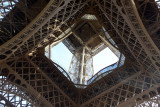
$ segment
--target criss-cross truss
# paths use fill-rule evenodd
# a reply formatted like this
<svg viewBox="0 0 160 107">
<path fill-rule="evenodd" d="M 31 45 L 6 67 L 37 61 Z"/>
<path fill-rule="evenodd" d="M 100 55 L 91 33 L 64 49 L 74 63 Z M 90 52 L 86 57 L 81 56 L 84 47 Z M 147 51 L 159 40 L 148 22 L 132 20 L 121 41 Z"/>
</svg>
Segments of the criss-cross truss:
<svg viewBox="0 0 160 107">
<path fill-rule="evenodd" d="M 5 106 L 14 107 L 19 106 L 62 107 L 113 107 L 117 106 L 122 107 L 126 106 L 133 107 L 160 106 L 160 44 L 160 21 L 159 0 L 1 0 L 0 3 L 0 79 L 0 106 Z M 123 66 L 112 70 L 112 72 L 105 75 L 101 75 L 96 81 L 92 82 L 84 89 L 76 88 L 74 83 L 70 81 L 68 76 L 64 70 L 60 71 L 60 67 L 56 65 L 44 55 L 44 47 L 52 43 L 57 44 L 66 38 L 69 32 L 65 31 L 68 29 L 74 24 L 78 22 L 84 14 L 91 14 L 96 16 L 97 20 L 105 29 L 115 43 L 114 45 L 110 38 L 103 38 L 114 47 L 120 51 L 124 55 L 126 59 Z"/>
</svg>

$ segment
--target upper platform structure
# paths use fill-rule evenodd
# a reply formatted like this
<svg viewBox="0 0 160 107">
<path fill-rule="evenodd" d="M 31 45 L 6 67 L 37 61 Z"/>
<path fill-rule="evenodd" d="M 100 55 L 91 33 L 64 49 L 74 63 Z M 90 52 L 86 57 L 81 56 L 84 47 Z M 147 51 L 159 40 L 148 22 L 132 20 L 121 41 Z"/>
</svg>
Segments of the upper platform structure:
<svg viewBox="0 0 160 107">
<path fill-rule="evenodd" d="M 68 29 L 65 31 L 64 36 L 65 38 L 61 40 L 62 42 L 68 49 L 72 54 L 72 59 L 69 66 L 69 70 L 67 71 L 72 80 L 77 87 L 79 83 L 81 85 L 86 85 L 86 86 L 93 81 L 94 78 L 98 78 L 100 74 L 103 77 L 101 74 L 107 72 L 107 69 L 105 69 L 104 69 L 100 72 L 96 74 L 94 70 L 94 68 L 98 65 L 93 65 L 93 61 L 94 57 L 106 48 L 108 47 L 113 53 L 118 60 L 119 61 L 113 62 L 117 64 L 112 68 L 113 69 L 112 70 L 118 67 L 123 65 L 125 60 L 125 58 L 123 54 L 119 52 L 118 47 L 107 32 L 105 28 L 100 23 L 98 18 L 93 14 L 84 14 L 79 20 L 70 27 L 69 25 Z M 57 50 L 52 50 L 56 45 L 53 41 L 53 43 L 45 48 L 46 55 L 51 59 L 56 51 Z M 103 63 L 107 62 L 108 59 L 104 59 L 105 55 L 104 53 L 104 57 L 101 59 L 99 59 L 98 63 Z M 59 50 L 59 54 L 64 53 L 64 57 L 65 56 L 66 51 L 61 50 L 60 52 Z M 61 67 L 62 66 L 67 63 L 65 63 L 62 59 Z M 88 83 L 88 81 L 92 76 L 93 78 L 91 79 Z M 66 61 L 68 58 L 63 57 Z M 97 77 L 93 77 L 95 73 Z M 107 55 L 111 57 L 114 55 Z M 56 57 L 62 57 L 57 55 Z M 109 65 L 107 65 L 103 67 L 107 67 Z M 68 56 L 66 55 L 66 57 L 70 57 Z M 110 65 L 112 64 L 114 63 L 110 63 Z M 55 60 L 53 59 L 52 59 L 53 61 Z M 111 70 L 112 69 L 108 69 L 109 70 Z M 61 48 L 63 47 L 58 47 Z"/>
</svg>

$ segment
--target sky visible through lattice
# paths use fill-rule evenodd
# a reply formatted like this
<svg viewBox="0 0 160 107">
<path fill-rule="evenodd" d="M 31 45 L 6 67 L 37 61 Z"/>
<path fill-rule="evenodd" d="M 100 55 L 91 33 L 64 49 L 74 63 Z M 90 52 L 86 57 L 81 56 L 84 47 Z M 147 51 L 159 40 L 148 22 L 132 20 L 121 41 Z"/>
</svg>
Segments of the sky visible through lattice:
<svg viewBox="0 0 160 107">
<path fill-rule="evenodd" d="M 160 8 L 160 0 L 155 0 L 155 2 L 157 3 L 159 10 Z"/>
<path fill-rule="evenodd" d="M 56 63 L 62 67 L 65 71 L 68 71 L 70 63 L 72 58 L 72 54 L 65 45 L 61 42 L 60 43 L 52 48 L 51 49 L 51 59 Z"/>
<path fill-rule="evenodd" d="M 2 20 L 9 12 L 9 10 L 10 12 L 15 5 L 15 2 L 18 2 L 18 0 L 0 0 L 0 20 Z"/>
<path fill-rule="evenodd" d="M 52 48 L 51 49 L 51 58 L 54 62 L 58 64 L 63 68 L 64 68 L 65 71 L 68 71 L 70 64 L 70 63 L 72 59 L 72 55 L 73 55 L 63 43 L 62 42 L 60 43 L 54 47 Z M 93 61 L 94 73 L 95 74 L 99 71 L 105 67 L 109 66 L 109 65 L 113 64 L 118 61 L 118 57 L 108 48 L 106 48 L 99 53 L 93 57 Z"/>
</svg>

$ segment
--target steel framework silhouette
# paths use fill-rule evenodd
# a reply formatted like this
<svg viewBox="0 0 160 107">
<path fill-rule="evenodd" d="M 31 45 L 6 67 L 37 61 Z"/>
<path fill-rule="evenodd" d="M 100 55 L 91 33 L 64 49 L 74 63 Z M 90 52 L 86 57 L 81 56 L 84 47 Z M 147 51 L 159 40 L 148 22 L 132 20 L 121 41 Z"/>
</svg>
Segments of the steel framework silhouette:
<svg viewBox="0 0 160 107">
<path fill-rule="evenodd" d="M 159 0 L 1 0 L 0 3 L 0 76 L 0 106 L 17 106 L 64 107 L 116 107 L 114 106 L 123 107 L 129 107 L 136 106 L 140 107 L 147 106 L 152 107 L 160 106 L 160 44 L 160 21 Z M 110 73 L 91 83 L 85 89 L 76 88 L 75 85 L 67 74 L 60 66 L 55 64 L 44 55 L 44 47 L 52 43 L 57 44 L 66 38 L 68 28 L 72 30 L 71 26 L 79 21 L 84 14 L 91 14 L 95 15 L 99 23 L 105 28 L 107 32 L 118 47 L 118 49 L 126 58 L 124 65 L 115 69 Z M 111 43 L 109 38 L 101 38 L 109 42 L 112 46 L 116 48 L 113 43 Z"/>
</svg>

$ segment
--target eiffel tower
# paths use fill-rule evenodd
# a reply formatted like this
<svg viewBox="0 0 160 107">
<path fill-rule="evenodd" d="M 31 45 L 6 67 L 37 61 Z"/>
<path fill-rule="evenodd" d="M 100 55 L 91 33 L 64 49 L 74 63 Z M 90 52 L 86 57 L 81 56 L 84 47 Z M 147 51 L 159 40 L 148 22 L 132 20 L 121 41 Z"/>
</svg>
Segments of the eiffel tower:
<svg viewBox="0 0 160 107">
<path fill-rule="evenodd" d="M 160 107 L 160 35 L 160 0 L 1 0 L 0 3 L 0 106 L 4 107 L 60 107 Z M 56 45 L 62 41 L 66 46 L 74 55 L 71 66 L 70 72 L 77 72 L 71 75 L 67 72 L 59 65 L 50 60 L 51 55 L 49 51 L 48 58 L 45 54 L 45 48 L 52 44 Z M 119 61 L 116 63 L 116 67 L 111 68 L 107 67 L 99 74 L 93 75 L 92 67 L 90 64 L 92 55 L 97 54 L 106 47 L 108 47 L 119 57 Z M 87 73 L 90 71 L 91 73 L 90 78 Z"/>
</svg>

